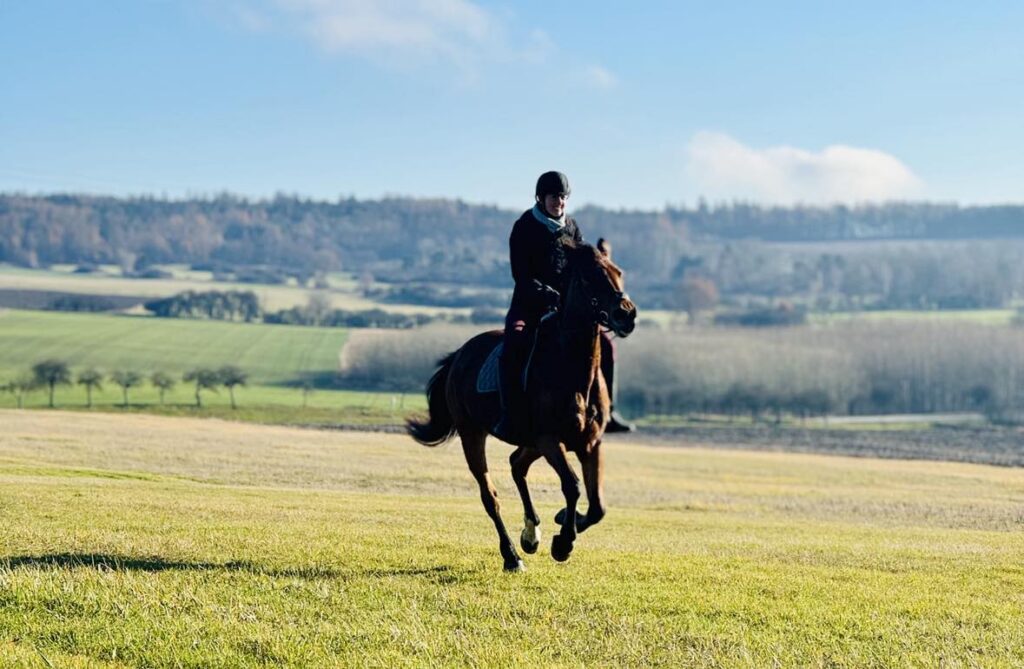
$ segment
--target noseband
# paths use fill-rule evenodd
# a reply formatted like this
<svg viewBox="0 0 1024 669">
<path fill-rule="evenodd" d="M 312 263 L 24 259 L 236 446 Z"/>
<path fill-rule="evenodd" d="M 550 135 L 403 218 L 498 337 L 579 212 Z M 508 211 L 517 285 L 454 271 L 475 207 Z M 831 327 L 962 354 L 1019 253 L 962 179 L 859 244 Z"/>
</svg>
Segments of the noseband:
<svg viewBox="0 0 1024 669">
<path fill-rule="evenodd" d="M 609 321 L 610 316 L 608 312 L 600 309 L 599 300 L 595 297 L 591 297 L 592 316 L 594 320 L 594 323 L 606 328 L 611 329 Z M 621 304 L 626 295 L 623 291 L 614 291 L 616 301 Z"/>
<path fill-rule="evenodd" d="M 613 330 L 610 323 L 610 314 L 606 311 L 601 309 L 600 300 L 592 294 L 588 281 L 583 278 L 581 272 L 577 277 L 585 296 L 589 297 L 589 301 L 591 309 L 590 315 L 592 324 L 599 325 L 609 331 Z M 615 290 L 613 294 L 617 303 L 620 304 L 628 295 L 623 291 Z"/>
</svg>

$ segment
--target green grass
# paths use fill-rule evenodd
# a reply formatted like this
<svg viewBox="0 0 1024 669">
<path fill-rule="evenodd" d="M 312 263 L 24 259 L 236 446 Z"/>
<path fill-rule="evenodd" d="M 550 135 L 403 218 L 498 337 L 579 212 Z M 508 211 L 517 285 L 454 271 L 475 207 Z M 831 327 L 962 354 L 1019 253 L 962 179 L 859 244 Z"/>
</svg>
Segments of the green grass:
<svg viewBox="0 0 1024 669">
<path fill-rule="evenodd" d="M 0 312 L 0 374 L 10 375 L 27 369 L 33 362 L 47 358 L 66 360 L 74 369 L 94 366 L 105 370 L 126 369 L 143 372 L 161 370 L 178 375 L 190 369 L 234 364 L 247 371 L 255 385 L 280 383 L 295 379 L 304 373 L 315 373 L 337 369 L 339 356 L 348 332 L 337 328 L 322 328 L 106 315 L 76 314 L 11 310 Z"/>
<path fill-rule="evenodd" d="M 231 410 L 229 393 L 224 389 L 202 392 L 203 409 L 194 407 L 194 388 L 182 382 L 166 393 L 162 406 L 158 390 L 147 383 L 128 391 L 129 406 L 124 408 L 122 390 L 108 379 L 93 394 L 93 411 L 121 411 L 224 418 L 248 422 L 314 425 L 345 423 L 397 423 L 410 410 L 426 409 L 423 395 L 318 389 L 304 397 L 301 388 L 282 385 L 310 375 L 328 375 L 338 368 L 338 356 L 347 338 L 347 331 L 339 329 L 120 316 L 22 311 L 0 311 L 0 382 L 27 373 L 34 362 L 51 357 L 68 361 L 74 374 L 92 365 L 107 373 L 121 368 L 148 374 L 161 369 L 180 379 L 183 372 L 196 367 L 216 367 L 234 363 L 250 374 L 249 385 L 234 389 L 239 410 Z M 87 398 L 85 388 L 75 384 L 55 388 L 55 404 L 62 409 L 86 410 Z M 25 408 L 40 408 L 48 405 L 48 391 L 38 388 L 23 397 Z M 16 396 L 0 393 L 0 407 L 15 408 Z"/>
<path fill-rule="evenodd" d="M 203 409 L 195 408 L 193 388 L 183 383 L 168 391 L 161 406 L 158 390 L 147 384 L 129 390 L 129 407 L 122 407 L 122 390 L 109 381 L 93 393 L 93 411 L 144 412 L 171 415 L 215 417 L 247 422 L 314 425 L 345 423 L 399 423 L 406 411 L 426 408 L 421 394 L 409 395 L 319 389 L 305 397 L 299 388 L 274 385 L 296 380 L 306 374 L 326 374 L 338 367 L 338 354 L 346 341 L 346 331 L 340 329 L 298 327 L 101 315 L 16 311 L 0 312 L 0 380 L 27 372 L 32 363 L 51 356 L 68 361 L 75 373 L 91 365 L 107 372 L 122 368 L 147 373 L 159 369 L 178 377 L 187 369 L 235 364 L 251 374 L 250 385 L 234 390 L 239 410 L 231 410 L 229 394 L 223 387 L 217 392 L 203 391 Z M 66 409 L 85 410 L 86 391 L 79 385 L 56 387 L 55 404 Z M 40 388 L 24 396 L 25 408 L 40 408 L 48 405 L 48 393 Z M 0 407 L 14 407 L 17 400 L 12 394 L 0 394 Z"/>
<path fill-rule="evenodd" d="M 547 535 L 525 574 L 502 574 L 493 533 L 456 445 L 428 450 L 398 436 L 330 433 L 152 417 L 0 411 L 0 518 L 0 666 L 112 667 L 415 666 L 1011 667 L 1024 665 L 1024 532 L 1024 471 L 966 465 L 651 447 L 610 442 L 607 456 L 609 517 L 582 536 L 569 563 L 555 564 L 546 550 L 560 496 L 550 469 L 539 463 L 530 476 Z M 503 461 L 508 449 L 496 445 L 491 455 L 507 521 L 517 533 L 521 511 Z"/>
<path fill-rule="evenodd" d="M 339 411 L 371 411 L 389 416 L 396 422 L 408 410 L 423 410 L 427 407 L 423 393 L 409 394 L 347 390 L 317 390 L 304 399 L 301 390 L 293 388 L 264 386 L 241 387 L 234 389 L 238 410 L 231 410 L 229 393 L 222 387 L 216 392 L 202 391 L 202 408 L 195 407 L 193 388 L 181 383 L 165 395 L 165 404 L 159 404 L 158 391 L 150 386 L 129 390 L 129 405 L 123 406 L 121 389 L 106 381 L 104 389 L 93 393 L 93 408 L 86 408 L 86 392 L 78 386 L 57 387 L 55 394 L 55 405 L 59 409 L 76 411 L 146 413 L 228 418 L 243 421 L 290 424 L 319 424 L 345 421 L 338 419 Z M 24 409 L 46 409 L 49 403 L 46 390 L 35 390 L 24 397 Z M 16 408 L 16 397 L 9 395 L 0 395 L 0 408 Z"/>
</svg>

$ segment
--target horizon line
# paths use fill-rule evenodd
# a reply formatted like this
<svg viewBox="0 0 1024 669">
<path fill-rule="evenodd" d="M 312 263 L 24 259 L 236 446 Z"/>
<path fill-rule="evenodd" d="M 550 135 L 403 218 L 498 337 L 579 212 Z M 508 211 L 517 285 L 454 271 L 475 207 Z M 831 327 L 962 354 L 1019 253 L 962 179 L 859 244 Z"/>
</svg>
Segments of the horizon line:
<svg viewBox="0 0 1024 669">
<path fill-rule="evenodd" d="M 221 199 L 234 199 L 250 204 L 268 203 L 281 199 L 297 200 L 321 204 L 330 204 L 346 201 L 369 202 L 404 201 L 451 202 L 467 205 L 515 211 L 520 207 L 492 202 L 474 201 L 458 196 L 434 196 L 387 193 L 374 197 L 340 193 L 334 198 L 292 192 L 278 191 L 271 195 L 246 194 L 226 189 L 198 192 L 187 192 L 183 195 L 150 192 L 116 193 L 79 190 L 32 191 L 15 189 L 11 190 L 0 189 L 0 197 L 23 197 L 30 198 L 77 197 L 122 200 L 154 200 L 164 202 L 209 202 Z M 702 205 L 709 210 L 749 207 L 764 209 L 814 210 L 883 208 L 901 205 L 951 207 L 960 209 L 981 208 L 1024 207 L 1024 200 L 1017 202 L 1010 201 L 975 203 L 952 200 L 915 199 L 866 200 L 857 202 L 809 203 L 775 203 L 737 198 L 730 200 L 720 199 L 712 200 L 700 195 L 693 204 L 667 202 L 660 207 L 636 207 L 607 205 L 586 201 L 575 210 L 584 210 L 589 208 L 636 213 L 661 213 L 671 210 L 698 211 Z"/>
</svg>

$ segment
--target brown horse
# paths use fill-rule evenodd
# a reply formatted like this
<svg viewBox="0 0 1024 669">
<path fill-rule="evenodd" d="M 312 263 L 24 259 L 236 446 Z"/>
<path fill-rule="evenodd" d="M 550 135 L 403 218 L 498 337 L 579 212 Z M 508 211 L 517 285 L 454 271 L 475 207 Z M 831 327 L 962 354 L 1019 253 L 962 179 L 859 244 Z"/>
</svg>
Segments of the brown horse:
<svg viewBox="0 0 1024 669">
<path fill-rule="evenodd" d="M 529 467 L 543 456 L 558 474 L 566 505 L 554 521 L 562 526 L 552 541 L 551 554 L 556 561 L 565 561 L 570 557 L 577 534 L 598 523 L 605 514 L 601 441 L 609 415 L 610 399 L 601 368 L 601 328 L 608 328 L 623 338 L 634 330 L 637 310 L 623 290 L 623 274 L 610 258 L 602 242 L 597 246 L 566 243 L 567 270 L 560 308 L 542 320 L 526 377 L 527 400 L 524 414 L 517 417 L 526 435 L 510 457 L 511 471 L 525 509 L 525 527 L 519 541 L 524 552 L 533 553 L 538 549 L 540 520 L 532 503 L 526 479 Z M 423 445 L 436 446 L 459 434 L 469 468 L 478 483 L 483 504 L 497 530 L 505 571 L 519 571 L 525 568 L 501 519 L 498 498 L 486 461 L 485 441 L 499 418 L 500 406 L 497 392 L 477 392 L 477 374 L 502 337 L 501 330 L 479 334 L 441 360 L 427 387 L 429 419 L 425 421 L 410 420 L 407 424 L 409 434 Z M 580 496 L 579 480 L 566 456 L 572 451 L 580 461 L 589 506 L 585 515 L 575 510 Z"/>
</svg>

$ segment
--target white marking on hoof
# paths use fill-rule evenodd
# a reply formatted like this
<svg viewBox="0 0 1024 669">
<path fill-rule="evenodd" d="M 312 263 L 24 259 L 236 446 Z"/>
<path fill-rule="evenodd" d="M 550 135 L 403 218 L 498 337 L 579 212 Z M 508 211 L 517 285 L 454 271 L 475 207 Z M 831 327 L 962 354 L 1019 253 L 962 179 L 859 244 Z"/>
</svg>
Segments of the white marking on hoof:
<svg viewBox="0 0 1024 669">
<path fill-rule="evenodd" d="M 515 566 L 511 568 L 507 568 L 505 571 L 509 573 L 521 573 L 526 571 L 526 566 L 520 559 L 515 565 Z"/>
<path fill-rule="evenodd" d="M 530 519 L 525 519 L 525 527 L 522 533 L 522 541 L 527 544 L 534 545 L 539 544 L 541 537 L 541 533 L 538 526 L 533 523 Z"/>
</svg>

